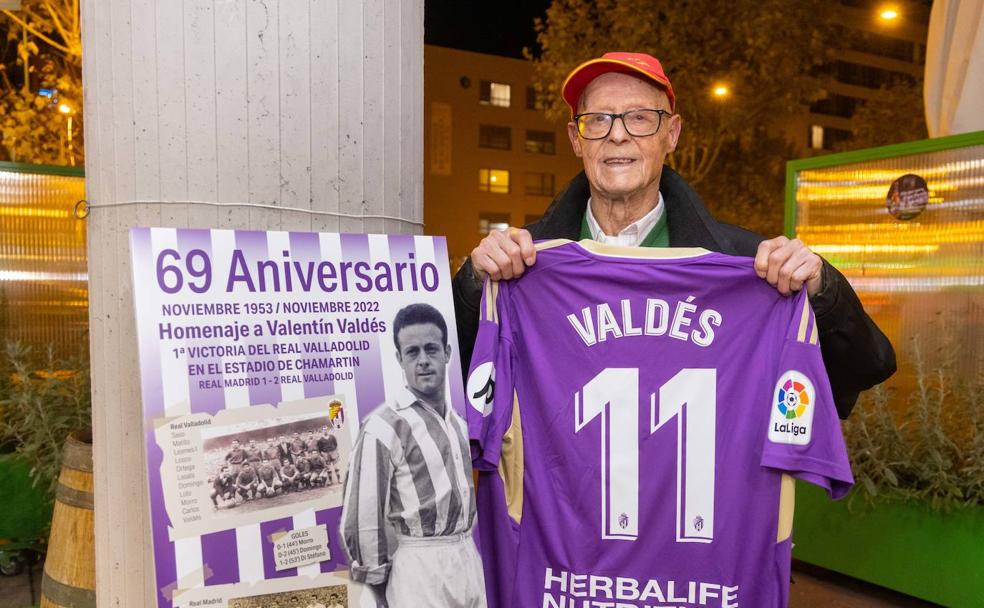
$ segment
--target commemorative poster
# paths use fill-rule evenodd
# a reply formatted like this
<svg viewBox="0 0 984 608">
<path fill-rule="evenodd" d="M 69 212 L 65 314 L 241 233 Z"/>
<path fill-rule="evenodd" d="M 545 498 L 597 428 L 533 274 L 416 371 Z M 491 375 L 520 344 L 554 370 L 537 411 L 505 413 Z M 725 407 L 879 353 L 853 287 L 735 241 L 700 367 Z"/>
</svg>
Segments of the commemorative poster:
<svg viewBox="0 0 984 608">
<path fill-rule="evenodd" d="M 348 577 L 347 561 L 339 529 L 345 476 L 361 419 L 405 390 L 405 373 L 397 358 L 392 325 L 397 313 L 411 305 L 429 304 L 445 319 L 451 355 L 446 368 L 445 386 L 448 403 L 463 416 L 465 406 L 445 240 L 437 237 L 348 234 L 137 228 L 130 232 L 154 556 L 159 608 L 309 608 L 374 607 L 373 593 Z"/>
</svg>

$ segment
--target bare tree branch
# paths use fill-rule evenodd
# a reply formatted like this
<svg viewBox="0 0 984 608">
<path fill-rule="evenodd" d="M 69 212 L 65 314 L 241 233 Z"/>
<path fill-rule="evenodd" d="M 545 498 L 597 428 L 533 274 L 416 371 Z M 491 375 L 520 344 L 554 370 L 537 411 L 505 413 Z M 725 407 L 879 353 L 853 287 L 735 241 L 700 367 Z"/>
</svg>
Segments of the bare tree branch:
<svg viewBox="0 0 984 608">
<path fill-rule="evenodd" d="M 80 56 L 81 54 L 81 24 L 79 0 L 73 0 L 72 17 L 73 28 L 72 29 L 73 39 L 79 41 Z"/>
<path fill-rule="evenodd" d="M 0 71 L 0 77 L 2 77 L 3 82 L 3 86 L 0 90 L 0 94 L 4 94 L 14 89 L 7 75 L 6 69 Z"/>
<path fill-rule="evenodd" d="M 2 10 L 3 13 L 33 35 L 43 40 L 54 48 L 66 54 L 71 54 L 71 50 L 62 44 L 55 41 L 38 30 L 30 24 L 22 20 L 8 10 Z"/>
<path fill-rule="evenodd" d="M 704 179 L 715 165 L 725 140 L 724 133 L 713 139 L 714 144 L 707 149 L 702 159 L 702 162 L 695 172 L 697 176 L 694 180 L 694 183 L 698 183 Z"/>
<path fill-rule="evenodd" d="M 50 16 L 52 23 L 61 36 L 68 46 L 71 46 L 70 42 L 70 36 L 62 24 L 55 9 L 51 6 L 50 2 L 44 1 L 42 6 Z"/>
</svg>

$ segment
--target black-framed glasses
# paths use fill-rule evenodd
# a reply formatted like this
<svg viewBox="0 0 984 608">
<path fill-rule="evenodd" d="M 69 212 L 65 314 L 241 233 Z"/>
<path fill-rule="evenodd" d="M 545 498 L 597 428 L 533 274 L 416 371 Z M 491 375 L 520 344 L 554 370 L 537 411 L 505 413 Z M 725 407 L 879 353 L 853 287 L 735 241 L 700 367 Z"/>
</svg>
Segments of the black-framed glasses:
<svg viewBox="0 0 984 608">
<path fill-rule="evenodd" d="M 584 139 L 591 140 L 605 139 L 609 135 L 616 119 L 620 119 L 627 133 L 635 137 L 645 137 L 657 133 L 661 125 L 663 116 L 673 116 L 672 112 L 660 109 L 638 109 L 617 114 L 592 112 L 579 114 L 574 117 L 579 135 Z"/>
</svg>

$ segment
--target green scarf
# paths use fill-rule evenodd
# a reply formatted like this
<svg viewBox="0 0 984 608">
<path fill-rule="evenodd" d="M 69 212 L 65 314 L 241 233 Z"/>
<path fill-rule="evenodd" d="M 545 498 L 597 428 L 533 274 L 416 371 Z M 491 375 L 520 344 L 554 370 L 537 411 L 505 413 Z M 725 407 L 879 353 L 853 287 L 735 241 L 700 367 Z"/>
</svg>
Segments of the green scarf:
<svg viewBox="0 0 984 608">
<path fill-rule="evenodd" d="M 667 223 L 667 215 L 665 207 L 657 222 L 639 245 L 641 247 L 669 247 L 669 235 Z M 582 220 L 580 239 L 592 239 L 592 235 L 590 229 L 587 218 L 587 209 Z"/>
</svg>

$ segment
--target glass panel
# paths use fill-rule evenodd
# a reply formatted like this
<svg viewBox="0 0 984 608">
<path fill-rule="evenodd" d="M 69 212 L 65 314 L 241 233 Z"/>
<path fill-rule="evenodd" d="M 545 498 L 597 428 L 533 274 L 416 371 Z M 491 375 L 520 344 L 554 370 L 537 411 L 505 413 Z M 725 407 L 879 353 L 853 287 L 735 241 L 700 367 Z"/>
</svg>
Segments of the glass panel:
<svg viewBox="0 0 984 608">
<path fill-rule="evenodd" d="M 511 87 L 507 84 L 493 82 L 491 85 L 491 97 L 490 102 L 492 106 L 506 107 L 510 107 Z"/>
<path fill-rule="evenodd" d="M 819 125 L 811 125 L 810 130 L 810 147 L 816 150 L 820 150 L 824 148 L 824 127 Z"/>
<path fill-rule="evenodd" d="M 510 217 L 509 213 L 495 212 L 483 212 L 480 214 L 479 229 L 480 234 L 487 234 L 491 231 L 498 230 L 504 230 L 509 227 Z"/>
<path fill-rule="evenodd" d="M 950 358 L 959 378 L 972 379 L 978 376 L 984 337 L 984 145 L 800 171 L 796 183 L 797 236 L 847 275 L 868 311 L 896 347 L 901 371 L 892 382 L 908 394 L 914 387 L 914 348 L 918 346 L 928 370 L 936 369 Z M 898 179 L 910 173 L 925 180 L 925 189 L 917 178 Z"/>
<path fill-rule="evenodd" d="M 509 193 L 510 172 L 506 170 L 490 170 L 489 187 L 489 191 L 495 193 Z"/>
<path fill-rule="evenodd" d="M 511 131 L 510 127 L 503 127 L 491 125 L 480 125 L 479 142 L 479 147 L 507 150 L 511 149 Z"/>
<path fill-rule="evenodd" d="M 902 82 L 915 86 L 915 79 L 911 74 L 897 72 L 872 66 L 843 61 L 836 61 L 833 65 L 833 71 L 837 80 L 842 83 L 877 89 L 898 82 Z"/>
<path fill-rule="evenodd" d="M 552 196 L 554 193 L 554 175 L 549 173 L 526 172 L 526 179 L 525 192 L 527 195 L 542 196 Z"/>
<path fill-rule="evenodd" d="M 509 84 L 493 82 L 484 80 L 480 82 L 480 104 L 504 107 L 510 107 L 511 88 Z"/>
<path fill-rule="evenodd" d="M 19 340 L 40 350 L 51 344 L 59 355 L 75 355 L 87 348 L 88 317 L 86 223 L 75 218 L 73 212 L 75 202 L 85 198 L 84 178 L 8 171 L 0 170 L 0 341 L 8 339 Z"/>
<path fill-rule="evenodd" d="M 810 107 L 810 111 L 814 113 L 848 118 L 853 115 L 859 100 L 855 98 L 843 95 L 835 94 L 828 94 L 825 98 L 814 102 Z"/>
<path fill-rule="evenodd" d="M 555 133 L 551 131 L 526 130 L 526 136 L 525 147 L 527 152 L 545 154 L 555 154 Z"/>
<path fill-rule="evenodd" d="M 479 190 L 494 193 L 508 193 L 510 178 L 508 170 L 492 169 L 479 169 Z"/>
</svg>

